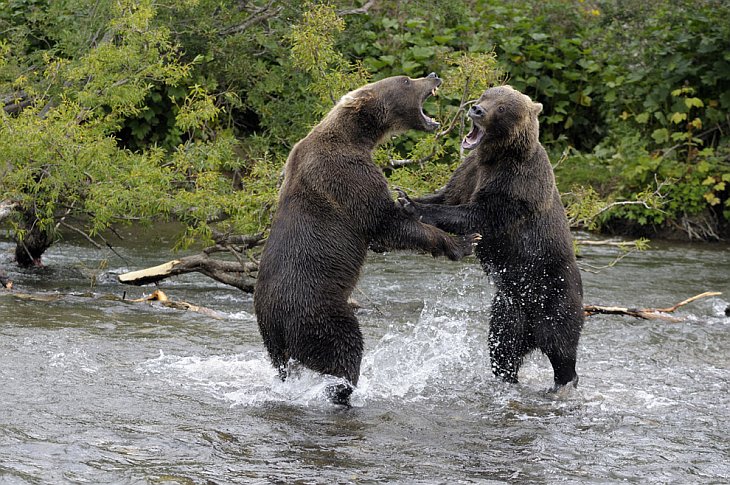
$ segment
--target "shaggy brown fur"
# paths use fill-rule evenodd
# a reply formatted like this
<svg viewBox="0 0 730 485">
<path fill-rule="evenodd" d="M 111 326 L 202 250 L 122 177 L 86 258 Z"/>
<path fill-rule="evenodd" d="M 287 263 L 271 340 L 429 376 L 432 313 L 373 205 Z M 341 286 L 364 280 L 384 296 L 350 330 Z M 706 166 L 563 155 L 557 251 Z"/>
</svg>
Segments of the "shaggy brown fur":
<svg viewBox="0 0 730 485">
<path fill-rule="evenodd" d="M 575 259 L 570 231 L 547 154 L 539 141 L 538 115 L 543 106 L 508 86 L 487 89 L 469 113 L 474 126 L 462 143 L 463 148 L 473 150 L 456 170 L 447 185 L 436 194 L 411 201 L 403 193 L 400 200 L 404 207 L 421 217 L 422 221 L 458 234 L 478 232 L 483 236 L 476 249 L 476 254 L 485 270 L 495 283 L 497 290 L 493 300 L 489 339 L 493 373 L 509 382 L 517 382 L 517 375 L 524 356 L 534 349 L 539 349 L 548 356 L 553 367 L 555 389 L 571 382 L 577 384 L 578 376 L 575 370 L 578 343 L 583 321 L 581 277 Z"/>
<path fill-rule="evenodd" d="M 402 211 L 392 198 L 382 172 L 372 161 L 371 154 L 376 145 L 387 137 L 410 129 L 433 130 L 439 125 L 422 113 L 422 104 L 441 81 L 434 73 L 425 78 L 413 79 L 403 76 L 388 78 L 365 86 L 346 95 L 313 130 L 292 149 L 285 167 L 285 179 L 279 195 L 278 209 L 262 256 L 254 298 L 256 314 L 263 339 L 273 363 L 285 379 L 290 358 L 316 371 L 346 379 L 347 383 L 331 389 L 333 402 L 347 404 L 353 387 L 358 382 L 363 346 L 359 324 L 347 300 L 356 285 L 369 245 L 385 249 L 420 249 L 457 260 L 471 253 L 477 235 L 453 237 L 432 226 L 425 225 Z"/>
</svg>

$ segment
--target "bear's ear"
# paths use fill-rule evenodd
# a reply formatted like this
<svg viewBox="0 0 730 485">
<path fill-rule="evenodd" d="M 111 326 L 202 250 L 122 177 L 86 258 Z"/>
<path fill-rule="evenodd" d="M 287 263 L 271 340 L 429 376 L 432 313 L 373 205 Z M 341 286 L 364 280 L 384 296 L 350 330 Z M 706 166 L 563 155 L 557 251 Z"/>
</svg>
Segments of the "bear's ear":
<svg viewBox="0 0 730 485">
<path fill-rule="evenodd" d="M 541 103 L 534 103 L 533 101 L 531 108 L 532 114 L 535 116 L 539 115 L 542 112 L 543 106 Z"/>
<path fill-rule="evenodd" d="M 353 109 L 358 111 L 375 97 L 375 95 L 373 91 L 369 89 L 358 89 L 343 96 L 338 103 L 341 107 Z"/>
</svg>

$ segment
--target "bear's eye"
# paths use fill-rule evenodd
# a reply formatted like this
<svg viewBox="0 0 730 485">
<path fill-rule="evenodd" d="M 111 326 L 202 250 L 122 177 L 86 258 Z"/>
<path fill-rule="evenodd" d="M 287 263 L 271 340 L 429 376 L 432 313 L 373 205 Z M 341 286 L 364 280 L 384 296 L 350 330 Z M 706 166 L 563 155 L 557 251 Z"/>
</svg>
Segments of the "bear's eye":
<svg viewBox="0 0 730 485">
<path fill-rule="evenodd" d="M 498 109 L 499 112 L 502 113 L 505 111 L 505 107 L 503 106 L 499 106 Z"/>
<path fill-rule="evenodd" d="M 405 83 L 403 84 L 409 84 L 410 82 L 409 78 L 405 78 L 403 82 Z"/>
</svg>

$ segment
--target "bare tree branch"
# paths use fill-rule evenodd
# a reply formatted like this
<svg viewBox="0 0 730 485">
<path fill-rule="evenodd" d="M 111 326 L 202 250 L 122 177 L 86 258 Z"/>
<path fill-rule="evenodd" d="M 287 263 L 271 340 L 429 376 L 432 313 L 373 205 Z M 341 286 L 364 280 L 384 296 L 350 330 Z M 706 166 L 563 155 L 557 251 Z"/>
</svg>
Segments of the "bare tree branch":
<svg viewBox="0 0 730 485">
<path fill-rule="evenodd" d="M 19 101 L 27 98 L 27 93 L 23 90 L 3 95 L 0 99 L 3 105 L 13 104 Z"/>
<path fill-rule="evenodd" d="M 237 245 L 242 247 L 242 250 L 246 250 L 261 245 L 264 240 L 264 236 L 262 232 L 254 235 L 232 235 L 228 233 L 224 233 L 213 231 L 213 238 L 216 243 L 216 247 L 218 246 Z"/>
<path fill-rule="evenodd" d="M 283 9 L 281 6 L 274 9 L 271 9 L 276 0 L 270 0 L 267 5 L 253 11 L 249 17 L 240 24 L 227 27 L 219 31 L 219 35 L 224 36 L 239 34 L 247 29 L 256 23 L 258 23 L 275 16 L 280 13 Z"/>
<path fill-rule="evenodd" d="M 722 294 L 721 292 L 705 292 L 686 299 L 670 307 L 664 308 L 636 308 L 610 307 L 591 305 L 584 305 L 584 312 L 585 316 L 591 316 L 597 314 L 611 314 L 631 316 L 642 319 L 659 319 L 678 323 L 681 319 L 667 315 L 667 313 L 672 313 L 679 308 L 699 299 L 712 296 L 718 296 Z"/>
<path fill-rule="evenodd" d="M 32 99 L 27 99 L 11 104 L 7 104 L 2 107 L 4 111 L 9 114 L 16 114 L 18 113 L 27 107 L 33 104 L 34 100 Z"/>
<path fill-rule="evenodd" d="M 258 270 L 258 264 L 254 262 L 242 264 L 236 261 L 225 261 L 214 259 L 204 253 L 189 256 L 167 262 L 157 266 L 119 275 L 118 280 L 122 283 L 138 286 L 158 282 L 169 277 L 194 272 L 199 272 L 222 283 L 238 288 L 247 293 L 252 293 L 255 283 L 252 273 Z"/>
<path fill-rule="evenodd" d="M 102 249 L 102 246 L 97 243 L 82 230 L 71 225 L 67 223 L 62 219 L 58 224 L 79 234 L 82 236 L 90 243 L 98 249 Z"/>
<path fill-rule="evenodd" d="M 218 319 L 224 319 L 223 315 L 216 311 L 208 308 L 196 305 L 183 301 L 171 300 L 162 290 L 155 290 L 152 294 L 146 297 L 132 300 L 124 300 L 127 301 L 136 303 L 143 302 L 158 302 L 164 306 L 175 309 L 196 312 Z"/>
</svg>

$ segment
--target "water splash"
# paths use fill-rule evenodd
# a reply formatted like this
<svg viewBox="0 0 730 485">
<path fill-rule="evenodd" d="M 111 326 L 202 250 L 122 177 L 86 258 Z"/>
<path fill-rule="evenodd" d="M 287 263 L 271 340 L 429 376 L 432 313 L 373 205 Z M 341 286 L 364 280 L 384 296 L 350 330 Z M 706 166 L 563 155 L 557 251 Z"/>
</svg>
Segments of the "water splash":
<svg viewBox="0 0 730 485">
<path fill-rule="evenodd" d="M 365 352 L 359 385 L 352 396 L 352 406 L 364 406 L 369 400 L 389 400 L 418 401 L 432 399 L 441 400 L 446 398 L 443 389 L 453 389 L 452 385 L 444 385 L 444 381 L 450 381 L 458 387 L 458 382 L 470 382 L 483 376 L 488 358 L 486 347 L 480 344 L 470 326 L 478 325 L 467 317 L 444 312 L 439 305 L 426 303 L 416 324 L 409 324 L 405 329 L 392 329 L 369 351 Z M 218 399 L 227 400 L 234 406 L 249 406 L 269 402 L 286 402 L 307 406 L 327 404 L 325 388 L 342 381 L 332 376 L 324 376 L 302 367 L 285 382 L 280 381 L 264 350 L 235 355 L 191 356 L 166 355 L 161 349 L 159 356 L 140 365 L 138 371 L 166 382 L 176 387 L 202 390 Z"/>
<path fill-rule="evenodd" d="M 478 342 L 478 333 L 473 330 L 480 324 L 471 320 L 465 312 L 444 311 L 439 303 L 426 302 L 417 323 L 398 329 L 392 329 L 381 338 L 372 351 L 364 353 L 360 385 L 352 398 L 365 402 L 371 399 L 418 401 L 433 399 L 440 400 L 451 397 L 451 393 L 444 394 L 444 389 L 451 389 L 469 385 L 482 377 L 488 358 L 485 347 Z"/>
<path fill-rule="evenodd" d="M 324 376 L 304 368 L 300 369 L 285 382 L 281 381 L 264 351 L 227 356 L 216 355 L 207 357 L 167 355 L 161 350 L 157 358 L 146 361 L 138 367 L 138 372 L 160 379 L 177 388 L 181 387 L 195 391 L 202 391 L 218 399 L 230 402 L 230 406 L 254 406 L 274 402 L 283 402 L 304 406 L 328 406 L 325 389 L 329 386 L 343 381 L 331 376 Z"/>
</svg>

